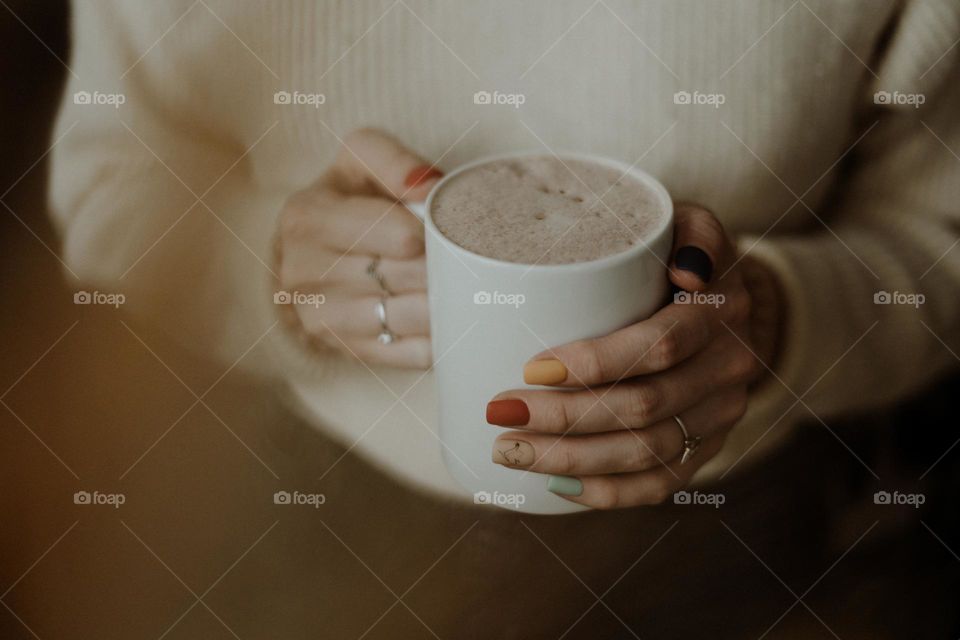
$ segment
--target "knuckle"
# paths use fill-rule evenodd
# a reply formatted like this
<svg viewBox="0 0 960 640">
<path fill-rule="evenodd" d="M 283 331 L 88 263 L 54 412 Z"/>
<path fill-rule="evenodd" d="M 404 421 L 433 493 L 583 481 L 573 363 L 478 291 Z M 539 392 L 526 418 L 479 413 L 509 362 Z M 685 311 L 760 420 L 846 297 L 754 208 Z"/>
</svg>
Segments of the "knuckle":
<svg viewBox="0 0 960 640">
<path fill-rule="evenodd" d="M 371 127 L 361 127 L 348 132 L 343 138 L 342 146 L 345 147 L 350 148 L 359 143 L 374 136 L 379 135 L 379 131 L 375 128 Z"/>
<path fill-rule="evenodd" d="M 578 457 L 573 447 L 561 442 L 553 451 L 554 455 L 549 464 L 558 473 L 562 475 L 568 475 L 573 473 L 577 470 Z"/>
<path fill-rule="evenodd" d="M 423 341 L 422 347 L 418 349 L 414 359 L 417 368 L 422 369 L 429 369 L 432 364 L 432 354 L 429 342 Z"/>
<path fill-rule="evenodd" d="M 641 426 L 646 414 L 646 408 L 640 394 L 639 389 L 631 390 L 625 398 L 624 403 L 619 417 L 625 423 L 628 428 L 636 428 Z"/>
<path fill-rule="evenodd" d="M 671 482 L 666 479 L 657 478 L 650 482 L 648 503 L 656 505 L 663 504 L 672 498 L 674 491 Z"/>
<path fill-rule="evenodd" d="M 394 289 L 405 290 L 411 289 L 417 280 L 416 274 L 417 262 L 403 261 L 394 262 L 392 261 L 382 261 L 380 269 L 386 280 Z"/>
<path fill-rule="evenodd" d="M 655 387 L 649 383 L 638 383 L 631 390 L 627 398 L 625 413 L 622 417 L 629 427 L 640 427 L 645 425 L 654 414 L 660 409 L 663 399 Z"/>
<path fill-rule="evenodd" d="M 555 403 L 555 411 L 553 424 L 557 425 L 559 432 L 564 433 L 572 429 L 578 422 L 581 416 L 569 405 L 566 397 L 560 396 Z"/>
<path fill-rule="evenodd" d="M 307 229 L 309 208 L 305 197 L 300 192 L 289 197 L 284 204 L 278 222 L 281 237 L 286 238 L 294 238 L 303 234 Z"/>
<path fill-rule="evenodd" d="M 565 432 L 573 426 L 575 422 L 575 417 L 568 408 L 564 398 L 555 396 L 550 401 L 537 404 L 536 411 L 531 411 L 532 414 L 541 416 L 548 431 L 552 433 L 561 433 Z"/>
<path fill-rule="evenodd" d="M 643 409 L 644 418 L 648 420 L 659 413 L 663 405 L 664 398 L 658 387 L 651 382 L 647 382 L 638 386 L 638 394 L 640 403 Z"/>
<path fill-rule="evenodd" d="M 654 461 L 658 461 L 662 459 L 663 451 L 663 444 L 660 438 L 658 438 L 649 433 L 644 433 L 640 434 L 635 434 L 636 437 L 632 447 L 630 447 L 630 456 L 628 462 L 629 470 L 638 470 L 647 468 Z"/>
<path fill-rule="evenodd" d="M 759 373 L 760 365 L 756 357 L 746 348 L 739 346 L 736 352 L 728 361 L 729 375 L 733 382 L 738 383 L 747 382 L 751 380 Z"/>
<path fill-rule="evenodd" d="M 610 479 L 604 478 L 597 478 L 595 486 L 591 494 L 590 504 L 597 509 L 602 510 L 609 510 L 619 508 L 621 501 L 621 493 L 616 482 Z"/>
<path fill-rule="evenodd" d="M 700 206 L 701 211 L 709 215 L 706 215 L 702 218 L 704 225 L 717 235 L 725 236 L 725 231 L 722 223 L 719 218 L 714 212 L 714 211 L 704 206 Z"/>
<path fill-rule="evenodd" d="M 588 383 L 592 383 L 604 380 L 604 360 L 602 352 L 596 339 L 589 341 L 584 341 L 577 345 L 574 355 L 574 359 L 579 365 L 579 374 L 584 382 Z"/>
<path fill-rule="evenodd" d="M 290 259 L 281 254 L 281 258 L 279 268 L 278 279 L 280 287 L 284 288 L 293 284 L 298 281 L 298 268 L 292 263 Z"/>
<path fill-rule="evenodd" d="M 744 389 L 737 392 L 730 404 L 730 422 L 731 426 L 739 422 L 747 412 L 749 401 L 749 395 L 745 389 Z"/>
<path fill-rule="evenodd" d="M 663 369 L 673 366 L 679 359 L 681 351 L 681 341 L 675 329 L 673 330 L 668 330 L 659 337 L 651 349 L 651 359 L 656 367 Z"/>
<path fill-rule="evenodd" d="M 304 308 L 300 306 L 295 306 L 296 312 L 303 330 L 309 335 L 313 337 L 322 337 L 327 336 L 328 330 L 319 313 L 315 310 L 311 308 Z"/>
<path fill-rule="evenodd" d="M 423 242 L 418 232 L 408 228 L 404 228 L 399 231 L 396 240 L 396 244 L 398 255 L 406 258 L 418 255 L 423 251 Z"/>
</svg>

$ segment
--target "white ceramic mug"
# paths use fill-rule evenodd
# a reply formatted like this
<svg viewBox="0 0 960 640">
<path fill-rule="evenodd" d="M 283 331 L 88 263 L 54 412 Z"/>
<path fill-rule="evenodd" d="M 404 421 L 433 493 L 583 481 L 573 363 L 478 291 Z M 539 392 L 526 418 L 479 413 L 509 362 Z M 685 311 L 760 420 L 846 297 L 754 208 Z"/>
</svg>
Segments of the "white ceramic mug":
<svg viewBox="0 0 960 640">
<path fill-rule="evenodd" d="M 485 406 L 495 394 L 514 388 L 535 388 L 523 383 L 523 366 L 534 354 L 571 341 L 601 336 L 648 317 L 665 303 L 668 289 L 666 266 L 672 244 L 673 210 L 670 195 L 655 178 L 622 162 L 584 154 L 561 154 L 561 159 L 585 161 L 610 167 L 643 183 L 658 199 L 662 208 L 661 225 L 631 249 L 592 261 L 566 264 L 530 265 L 506 262 L 470 252 L 444 236 L 432 221 L 431 206 L 436 193 L 463 172 L 495 160 L 537 155 L 542 153 L 519 153 L 478 159 L 447 174 L 432 190 L 424 204 L 409 207 L 425 222 L 429 304 L 435 376 L 439 406 L 439 431 L 446 463 L 452 475 L 473 495 L 475 503 L 488 503 L 530 513 L 547 514 L 568 513 L 587 509 L 547 491 L 547 475 L 504 467 L 491 461 L 495 437 L 506 429 L 485 423 Z"/>
</svg>

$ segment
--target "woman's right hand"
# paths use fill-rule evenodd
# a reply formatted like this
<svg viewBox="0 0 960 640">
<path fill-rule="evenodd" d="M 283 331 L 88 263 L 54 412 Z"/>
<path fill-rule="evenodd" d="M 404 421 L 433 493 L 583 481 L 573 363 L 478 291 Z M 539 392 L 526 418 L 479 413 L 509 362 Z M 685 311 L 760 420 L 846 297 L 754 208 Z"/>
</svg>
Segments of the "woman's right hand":
<svg viewBox="0 0 960 640">
<path fill-rule="evenodd" d="M 289 197 L 279 217 L 277 235 L 278 289 L 290 294 L 291 305 L 284 310 L 291 323 L 314 343 L 332 348 L 368 363 L 410 368 L 428 368 L 431 362 L 423 225 L 402 203 L 422 201 L 442 173 L 386 134 L 369 128 L 347 134 L 331 167 L 313 184 Z M 388 345 L 377 341 L 382 328 L 376 310 L 382 294 L 381 287 L 367 271 L 376 256 L 380 258 L 378 268 L 390 293 L 385 302 L 388 326 L 398 339 Z M 304 295 L 321 293 L 324 297 Z"/>
</svg>

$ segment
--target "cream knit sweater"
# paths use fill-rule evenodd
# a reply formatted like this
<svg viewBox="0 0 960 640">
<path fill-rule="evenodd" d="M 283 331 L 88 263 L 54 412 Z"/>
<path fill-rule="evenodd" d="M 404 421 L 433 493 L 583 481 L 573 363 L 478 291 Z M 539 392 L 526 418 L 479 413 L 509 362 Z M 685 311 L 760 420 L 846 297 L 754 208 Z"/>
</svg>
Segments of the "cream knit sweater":
<svg viewBox="0 0 960 640">
<path fill-rule="evenodd" d="M 956 364 L 960 345 L 960 76 L 960 9 L 954 0 L 627 2 L 623 0 L 526 2 L 242 0 L 86 0 L 75 5 L 71 71 L 53 148 L 52 200 L 66 264 L 86 285 L 127 294 L 127 307 L 189 345 L 231 364 L 289 383 L 317 425 L 413 485 L 453 492 L 438 460 L 432 374 L 376 369 L 309 352 L 274 322 L 271 238 L 282 200 L 323 172 L 344 133 L 359 126 L 383 127 L 447 170 L 480 155 L 522 148 L 585 151 L 626 160 L 659 177 L 676 198 L 701 202 L 716 211 L 743 250 L 771 265 L 785 286 L 790 311 L 782 359 L 715 461 L 700 474 L 702 480 L 745 467 L 801 422 L 836 432 L 831 420 L 842 413 L 881 407 L 913 392 Z M 522 106 L 474 103 L 478 91 L 523 95 Z M 874 304 L 881 291 L 923 295 L 924 304 Z"/>
</svg>

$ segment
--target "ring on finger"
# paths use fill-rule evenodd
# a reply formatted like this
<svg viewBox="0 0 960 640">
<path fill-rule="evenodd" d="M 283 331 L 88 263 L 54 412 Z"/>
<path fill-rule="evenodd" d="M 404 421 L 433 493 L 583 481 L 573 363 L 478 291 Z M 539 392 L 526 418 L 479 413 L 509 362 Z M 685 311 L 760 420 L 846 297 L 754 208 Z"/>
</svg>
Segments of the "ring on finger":
<svg viewBox="0 0 960 640">
<path fill-rule="evenodd" d="M 702 439 L 700 435 L 692 436 L 691 437 L 686 426 L 679 415 L 672 416 L 681 430 L 683 437 L 683 451 L 680 463 L 681 465 L 687 462 L 694 455 L 701 445 Z"/>
<path fill-rule="evenodd" d="M 377 302 L 375 306 L 376 313 L 382 329 L 377 337 L 379 343 L 385 345 L 393 343 L 398 337 L 391 331 L 387 323 L 386 306 L 387 295 L 383 294 Z"/>
<path fill-rule="evenodd" d="M 380 272 L 379 267 L 381 259 L 380 256 L 374 256 L 366 270 L 366 274 L 372 278 L 378 285 L 382 293 L 388 296 L 393 295 L 393 293 L 387 285 L 384 275 Z"/>
</svg>

